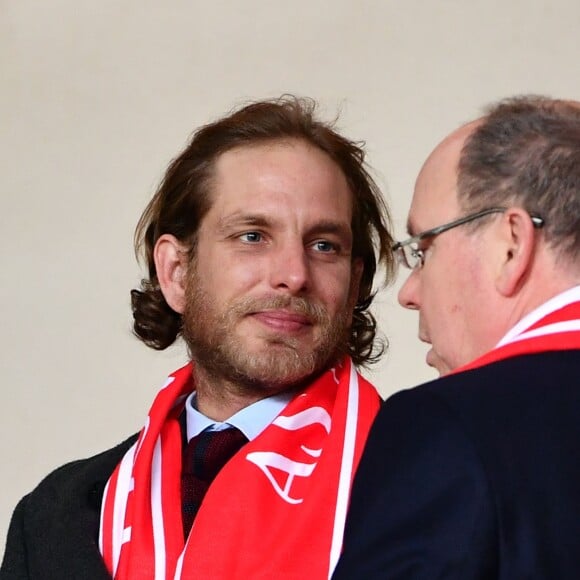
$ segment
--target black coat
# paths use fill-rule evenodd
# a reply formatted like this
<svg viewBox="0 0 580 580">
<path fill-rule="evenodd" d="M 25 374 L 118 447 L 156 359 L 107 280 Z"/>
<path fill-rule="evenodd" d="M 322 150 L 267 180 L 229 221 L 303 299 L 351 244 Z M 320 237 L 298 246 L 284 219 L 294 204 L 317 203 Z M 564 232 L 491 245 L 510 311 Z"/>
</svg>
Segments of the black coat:
<svg viewBox="0 0 580 580">
<path fill-rule="evenodd" d="M 43 480 L 36 489 L 20 501 L 14 512 L 9 530 L 4 558 L 0 571 L 0 580 L 111 580 L 98 549 L 98 538 L 101 501 L 105 485 L 116 466 L 136 439 L 136 435 L 114 448 L 91 458 L 72 462 L 56 470 Z"/>
<path fill-rule="evenodd" d="M 372 429 L 356 478 L 346 527 L 344 551 L 333 579 L 439 580 L 444 579 L 479 580 L 578 580 L 580 576 L 580 350 L 517 357 L 448 377 L 394 395 L 383 406 Z"/>
</svg>

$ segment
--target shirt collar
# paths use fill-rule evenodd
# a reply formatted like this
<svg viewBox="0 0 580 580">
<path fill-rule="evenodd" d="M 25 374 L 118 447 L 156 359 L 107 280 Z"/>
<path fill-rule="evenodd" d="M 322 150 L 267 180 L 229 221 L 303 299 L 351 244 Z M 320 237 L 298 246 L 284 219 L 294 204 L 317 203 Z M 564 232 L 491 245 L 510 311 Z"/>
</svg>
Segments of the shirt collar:
<svg viewBox="0 0 580 580">
<path fill-rule="evenodd" d="M 233 427 L 237 428 L 251 441 L 261 433 L 276 417 L 282 411 L 295 395 L 293 391 L 276 394 L 258 401 L 242 409 L 223 422 L 214 421 L 203 414 L 196 409 L 196 393 L 195 391 L 187 397 L 185 405 L 187 440 L 190 440 L 206 429 L 213 430 L 221 430 Z"/>
<path fill-rule="evenodd" d="M 549 314 L 566 306 L 572 303 L 580 300 L 580 285 L 577 285 L 553 297 L 525 316 L 513 327 L 507 333 L 499 342 L 496 346 L 496 348 L 504 345 L 510 342 L 521 333 Z"/>
</svg>

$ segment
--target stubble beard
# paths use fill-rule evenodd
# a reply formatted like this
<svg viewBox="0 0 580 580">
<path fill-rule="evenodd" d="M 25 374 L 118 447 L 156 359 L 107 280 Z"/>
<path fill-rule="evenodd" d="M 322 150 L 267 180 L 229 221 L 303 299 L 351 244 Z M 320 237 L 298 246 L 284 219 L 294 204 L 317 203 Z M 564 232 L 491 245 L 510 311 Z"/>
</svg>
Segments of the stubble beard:
<svg viewBox="0 0 580 580">
<path fill-rule="evenodd" d="M 271 393 L 284 391 L 302 385 L 333 365 L 346 353 L 352 313 L 346 307 L 332 320 L 323 307 L 304 298 L 284 295 L 261 298 L 246 298 L 236 301 L 220 311 L 212 298 L 193 275 L 188 281 L 186 306 L 183 316 L 183 335 L 193 361 L 203 369 L 205 376 L 214 380 L 226 380 L 243 392 Z M 309 349 L 302 348 L 302 338 L 267 331 L 257 340 L 262 343 L 261 348 L 253 351 L 249 349 L 244 338 L 237 334 L 238 324 L 251 313 L 265 310 L 282 308 L 305 316 L 317 330 L 318 336 L 314 345 Z"/>
</svg>

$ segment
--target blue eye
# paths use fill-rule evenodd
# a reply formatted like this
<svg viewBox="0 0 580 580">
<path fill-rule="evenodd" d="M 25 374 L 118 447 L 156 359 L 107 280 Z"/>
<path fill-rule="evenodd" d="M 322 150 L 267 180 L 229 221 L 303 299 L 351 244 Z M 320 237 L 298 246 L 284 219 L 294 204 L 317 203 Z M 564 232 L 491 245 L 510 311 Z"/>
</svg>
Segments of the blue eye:
<svg viewBox="0 0 580 580">
<path fill-rule="evenodd" d="M 241 235 L 240 238 L 243 241 L 247 243 L 258 243 L 263 240 L 262 239 L 262 235 L 261 233 L 252 231 L 253 232 L 247 232 Z"/>
<path fill-rule="evenodd" d="M 328 253 L 331 252 L 336 251 L 336 245 L 326 240 L 318 240 L 320 241 L 316 241 L 313 245 L 314 249 L 320 252 Z"/>
</svg>

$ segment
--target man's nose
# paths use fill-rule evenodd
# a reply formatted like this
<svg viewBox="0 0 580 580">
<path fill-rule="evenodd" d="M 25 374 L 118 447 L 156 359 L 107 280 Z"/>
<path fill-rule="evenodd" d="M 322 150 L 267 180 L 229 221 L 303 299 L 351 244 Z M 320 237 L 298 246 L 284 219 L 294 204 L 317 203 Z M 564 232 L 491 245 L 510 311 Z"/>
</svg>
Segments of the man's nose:
<svg viewBox="0 0 580 580">
<path fill-rule="evenodd" d="M 297 295 L 306 291 L 309 287 L 310 269 L 307 252 L 301 241 L 300 243 L 288 243 L 281 247 L 277 251 L 272 254 L 270 266 L 270 283 L 273 289 L 284 290 L 293 295 Z"/>
<path fill-rule="evenodd" d="M 418 276 L 416 271 L 412 271 L 398 292 L 398 298 L 399 304 L 405 308 L 415 310 L 419 310 L 419 283 Z"/>
</svg>

